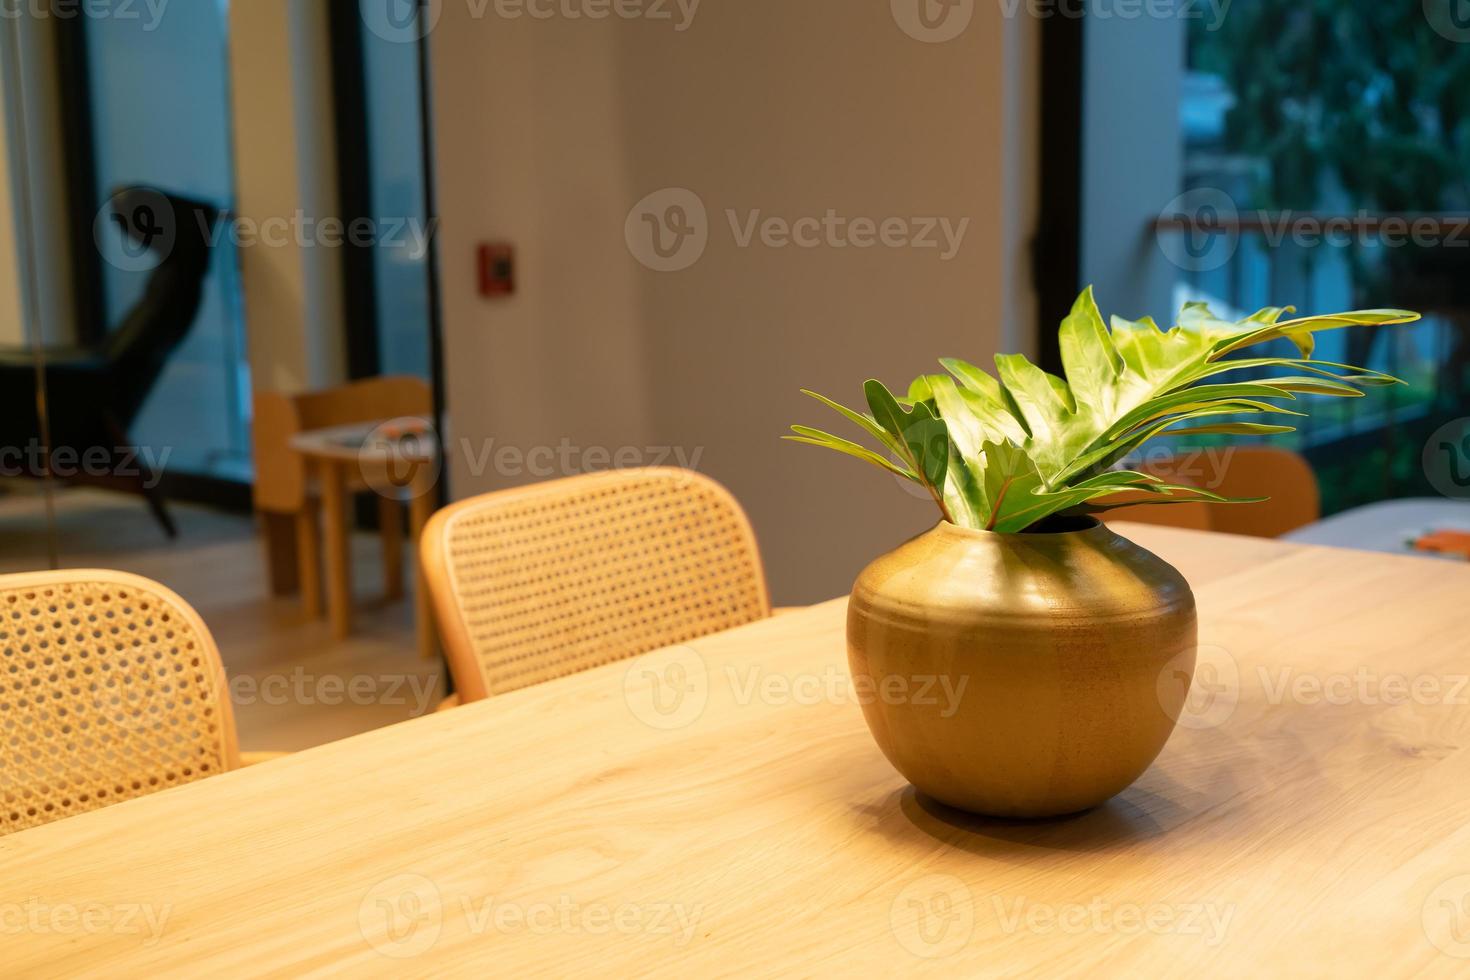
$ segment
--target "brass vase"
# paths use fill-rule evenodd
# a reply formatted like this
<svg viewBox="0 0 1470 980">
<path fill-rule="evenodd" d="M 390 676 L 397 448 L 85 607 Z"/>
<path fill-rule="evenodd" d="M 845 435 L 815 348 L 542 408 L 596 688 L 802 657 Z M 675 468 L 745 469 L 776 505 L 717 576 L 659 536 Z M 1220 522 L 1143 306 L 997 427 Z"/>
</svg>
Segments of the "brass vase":
<svg viewBox="0 0 1470 980">
<path fill-rule="evenodd" d="M 886 757 L 918 790 L 943 804 L 992 816 L 1035 818 L 1073 813 L 1101 804 L 1134 782 L 1156 758 L 1173 730 L 1193 675 L 1197 629 L 1194 598 L 1182 575 L 1164 561 L 1091 519 L 1070 519 L 1052 533 L 997 534 L 942 523 L 873 562 L 860 574 L 850 598 L 847 627 L 850 666 L 868 726 Z"/>
</svg>

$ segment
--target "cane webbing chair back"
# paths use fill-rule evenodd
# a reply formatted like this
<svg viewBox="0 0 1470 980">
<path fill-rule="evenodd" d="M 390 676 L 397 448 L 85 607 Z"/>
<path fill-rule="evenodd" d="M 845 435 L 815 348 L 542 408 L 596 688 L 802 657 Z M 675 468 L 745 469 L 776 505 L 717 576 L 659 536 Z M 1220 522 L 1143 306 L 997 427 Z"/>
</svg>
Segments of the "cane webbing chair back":
<svg viewBox="0 0 1470 980">
<path fill-rule="evenodd" d="M 175 594 L 150 580 L 115 571 L 72 570 L 0 576 L 0 836 L 238 768 L 239 757 L 234 724 L 218 652 L 211 635 L 194 610 Z"/>
<path fill-rule="evenodd" d="M 450 667 L 462 702 L 478 700 L 768 617 L 772 613 L 756 540 L 744 512 L 726 489 L 707 477 L 677 468 L 652 468 L 592 474 L 484 495 L 454 504 L 433 516 L 422 539 L 423 567 Z"/>
</svg>

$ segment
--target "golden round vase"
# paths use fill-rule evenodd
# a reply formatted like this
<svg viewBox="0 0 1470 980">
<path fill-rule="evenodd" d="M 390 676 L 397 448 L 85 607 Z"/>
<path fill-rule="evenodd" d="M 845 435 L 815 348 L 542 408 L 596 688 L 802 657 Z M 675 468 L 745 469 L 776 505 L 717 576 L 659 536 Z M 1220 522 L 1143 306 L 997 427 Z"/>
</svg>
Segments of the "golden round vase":
<svg viewBox="0 0 1470 980">
<path fill-rule="evenodd" d="M 919 791 L 944 804 L 985 815 L 1034 818 L 1078 812 L 1102 803 L 1132 784 L 1157 757 L 1173 730 L 1193 675 L 1197 629 L 1194 599 L 1185 579 L 1169 564 L 1093 520 L 1079 518 L 1055 533 L 1000 534 L 963 528 L 944 522 L 878 559 L 860 574 L 850 598 L 847 627 L 850 666 L 868 725 L 886 757 Z"/>
</svg>

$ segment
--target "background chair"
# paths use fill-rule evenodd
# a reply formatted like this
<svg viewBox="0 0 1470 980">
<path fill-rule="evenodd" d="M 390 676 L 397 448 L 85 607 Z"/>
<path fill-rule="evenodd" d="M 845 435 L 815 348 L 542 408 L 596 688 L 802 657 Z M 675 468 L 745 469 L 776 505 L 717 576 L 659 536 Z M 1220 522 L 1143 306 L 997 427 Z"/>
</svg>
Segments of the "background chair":
<svg viewBox="0 0 1470 980">
<path fill-rule="evenodd" d="M 656 468 L 591 474 L 471 498 L 441 510 L 428 524 L 421 543 L 423 567 L 451 672 L 462 702 L 474 701 L 765 618 L 772 612 L 756 539 L 745 513 L 725 488 L 706 477 L 686 470 Z"/>
<path fill-rule="evenodd" d="M 432 388 L 423 379 L 407 376 L 382 376 L 310 393 L 294 395 L 265 391 L 255 392 L 252 436 L 255 473 L 254 506 L 262 521 L 272 593 L 286 596 L 300 591 L 308 615 L 320 616 L 322 605 L 320 570 L 318 496 L 309 479 L 302 457 L 289 447 L 293 436 L 306 431 L 404 417 L 432 417 L 433 408 Z M 380 527 L 384 536 L 385 576 L 391 594 L 401 590 L 401 565 L 390 557 L 400 555 L 401 502 L 379 496 Z"/>
<path fill-rule="evenodd" d="M 211 205 L 143 187 L 132 187 L 113 195 L 113 209 L 131 242 L 159 256 L 139 300 L 96 347 L 48 349 L 44 356 L 51 450 L 70 449 L 80 458 L 89 451 L 105 450 L 110 457 L 132 444 L 127 433 L 168 361 L 195 321 L 211 259 L 212 231 L 222 213 Z M 34 351 L 29 348 L 0 348 L 0 444 L 19 447 L 40 443 Z M 67 479 L 143 494 L 156 520 L 171 538 L 177 531 L 154 480 L 141 456 L 122 467 L 116 459 L 99 472 L 79 473 Z"/>
<path fill-rule="evenodd" d="M 1266 446 L 1221 447 L 1212 457 L 1175 456 L 1145 463 L 1139 469 L 1175 483 L 1201 487 L 1228 497 L 1269 497 L 1267 501 L 1254 504 L 1215 504 L 1189 503 L 1121 508 L 1108 514 L 1108 521 L 1132 521 L 1269 538 L 1275 538 L 1320 519 L 1321 511 L 1319 484 L 1309 463 L 1299 454 L 1282 448 Z"/>
<path fill-rule="evenodd" d="M 116 571 L 69 570 L 0 576 L 0 782 L 0 836 L 193 781 L 279 754 L 240 755 L 224 671 L 213 638 L 195 611 L 173 592 L 147 579 Z"/>
</svg>

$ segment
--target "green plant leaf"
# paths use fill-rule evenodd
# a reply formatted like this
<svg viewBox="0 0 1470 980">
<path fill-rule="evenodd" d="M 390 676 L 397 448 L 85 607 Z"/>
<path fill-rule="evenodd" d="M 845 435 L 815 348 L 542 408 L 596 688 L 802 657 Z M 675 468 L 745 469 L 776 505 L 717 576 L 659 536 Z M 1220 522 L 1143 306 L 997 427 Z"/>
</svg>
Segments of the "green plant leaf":
<svg viewBox="0 0 1470 980">
<path fill-rule="evenodd" d="M 899 441 L 902 454 L 912 470 L 931 491 L 943 509 L 947 509 L 944 500 L 945 479 L 950 458 L 948 425 L 930 410 L 926 402 L 917 402 L 911 410 L 903 408 L 885 386 L 877 380 L 868 380 L 863 388 L 874 419 L 887 433 Z"/>
<path fill-rule="evenodd" d="M 820 446 L 850 455 L 915 482 L 920 482 L 916 474 L 906 467 L 860 445 L 825 432 L 808 427 L 796 425 L 791 427 L 795 435 L 781 437 L 789 441 Z"/>
<path fill-rule="evenodd" d="M 1160 501 L 1227 500 L 1194 488 L 1171 485 L 1137 472 L 1109 470 L 1152 438 L 1167 434 L 1222 434 L 1264 436 L 1293 431 L 1291 426 L 1244 420 L 1240 416 L 1304 414 L 1286 406 L 1302 396 L 1363 397 L 1363 390 L 1402 382 L 1367 368 L 1311 360 L 1316 331 L 1410 323 L 1419 315 L 1403 310 L 1370 310 L 1288 319 L 1291 307 L 1269 307 L 1237 322 L 1218 319 L 1204 304 L 1187 303 L 1173 329 L 1162 331 L 1152 319 L 1104 321 L 1090 288 L 1080 296 L 1058 331 L 1065 379 L 1047 373 L 1020 355 L 997 355 L 995 377 L 961 358 L 940 359 L 947 373 L 917 377 L 902 401 L 876 380 L 864 385 L 870 416 L 807 392 L 857 425 L 898 461 L 826 433 L 797 426 L 794 440 L 825 446 L 894 471 L 927 487 L 946 517 L 968 526 L 1006 532 L 1020 531 L 1049 515 L 1078 508 L 1105 508 L 1094 501 L 1131 490 Z M 1299 357 L 1237 357 L 1247 348 L 1284 338 L 1296 347 Z M 1231 371 L 1281 369 L 1279 376 L 1236 382 L 1203 382 Z"/>
</svg>

